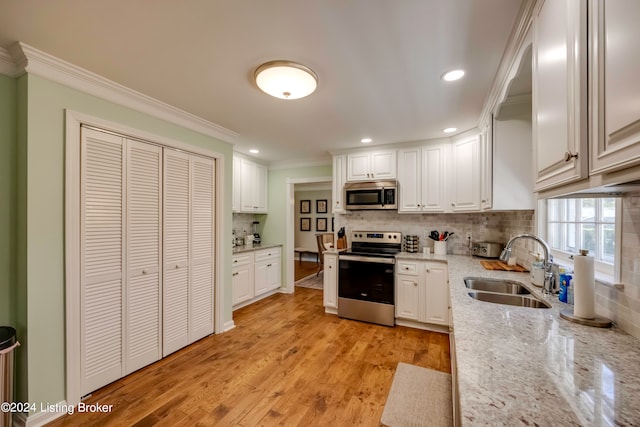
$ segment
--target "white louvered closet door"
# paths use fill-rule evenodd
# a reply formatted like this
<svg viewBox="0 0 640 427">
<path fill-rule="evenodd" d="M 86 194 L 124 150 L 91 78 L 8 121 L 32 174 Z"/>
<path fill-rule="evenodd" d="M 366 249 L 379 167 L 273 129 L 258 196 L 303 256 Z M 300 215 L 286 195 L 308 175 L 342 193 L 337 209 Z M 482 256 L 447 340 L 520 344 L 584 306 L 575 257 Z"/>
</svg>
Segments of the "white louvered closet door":
<svg viewBox="0 0 640 427">
<path fill-rule="evenodd" d="M 164 265 L 163 276 L 163 355 L 165 356 L 189 344 L 189 268 L 190 190 L 190 155 L 183 152 L 164 148 L 164 158 L 163 203 L 164 207 L 163 240 Z"/>
<path fill-rule="evenodd" d="M 124 254 L 122 213 L 124 202 L 124 138 L 105 133 L 83 128 L 81 134 L 81 274 L 80 282 L 81 344 L 81 395 L 86 394 L 122 377 L 123 322 L 123 264 Z"/>
<path fill-rule="evenodd" d="M 127 279 L 126 283 L 125 312 L 125 374 L 128 374 L 161 358 L 161 239 L 161 228 L 162 208 L 161 204 L 162 186 L 162 147 L 133 140 L 126 140 L 127 181 L 126 238 L 127 255 L 126 260 Z"/>
<path fill-rule="evenodd" d="M 191 343 L 213 333 L 213 305 L 214 301 L 213 282 L 213 244 L 214 183 L 214 160 L 195 156 L 191 156 L 191 219 L 190 242 L 190 270 L 191 274 L 189 300 L 189 342 Z"/>
</svg>

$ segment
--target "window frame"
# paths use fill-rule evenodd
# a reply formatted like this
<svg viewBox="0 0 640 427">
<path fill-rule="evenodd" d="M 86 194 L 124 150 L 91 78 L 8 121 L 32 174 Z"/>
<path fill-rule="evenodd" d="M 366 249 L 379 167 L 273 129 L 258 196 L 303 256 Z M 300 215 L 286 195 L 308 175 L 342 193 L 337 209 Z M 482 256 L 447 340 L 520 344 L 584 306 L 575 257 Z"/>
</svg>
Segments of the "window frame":
<svg viewBox="0 0 640 427">
<path fill-rule="evenodd" d="M 598 200 L 605 198 L 615 198 L 615 218 L 613 223 L 615 228 L 614 237 L 615 246 L 614 251 L 614 260 L 612 264 L 595 259 L 594 266 L 596 277 L 600 277 L 606 280 L 614 283 L 618 283 L 620 279 L 620 271 L 622 223 L 622 198 L 617 195 L 589 195 L 592 197 L 567 197 L 566 199 L 576 200 L 588 198 Z M 540 233 L 548 243 L 551 241 L 549 233 L 550 229 L 549 225 L 550 223 L 548 216 L 548 199 L 540 199 L 538 206 L 538 228 Z M 549 244 L 555 262 L 562 265 L 568 265 L 573 266 L 572 253 L 567 252 L 555 249 Z M 569 223 L 585 223 L 576 219 L 576 221 L 552 221 L 556 223 L 564 224 Z M 596 225 L 596 235 L 598 234 L 597 229 L 597 224 L 609 224 L 606 222 L 598 221 L 586 222 Z M 595 207 L 597 220 L 601 209 L 597 202 Z M 577 218 L 578 212 L 575 213 Z"/>
</svg>

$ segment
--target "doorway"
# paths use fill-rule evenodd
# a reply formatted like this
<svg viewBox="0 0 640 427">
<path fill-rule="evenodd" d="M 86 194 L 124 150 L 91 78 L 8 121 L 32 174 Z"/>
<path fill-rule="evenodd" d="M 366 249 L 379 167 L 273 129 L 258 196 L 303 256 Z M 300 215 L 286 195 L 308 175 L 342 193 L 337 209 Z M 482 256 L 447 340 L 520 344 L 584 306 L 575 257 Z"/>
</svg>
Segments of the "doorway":
<svg viewBox="0 0 640 427">
<path fill-rule="evenodd" d="M 317 275 L 320 265 L 315 235 L 319 232 L 331 232 L 332 220 L 332 177 L 315 177 L 313 178 L 289 178 L 286 182 L 287 199 L 290 203 L 287 209 L 286 248 L 287 253 L 286 262 L 287 292 L 292 293 L 295 289 L 295 282 L 305 277 L 318 277 L 321 281 L 322 273 Z"/>
</svg>

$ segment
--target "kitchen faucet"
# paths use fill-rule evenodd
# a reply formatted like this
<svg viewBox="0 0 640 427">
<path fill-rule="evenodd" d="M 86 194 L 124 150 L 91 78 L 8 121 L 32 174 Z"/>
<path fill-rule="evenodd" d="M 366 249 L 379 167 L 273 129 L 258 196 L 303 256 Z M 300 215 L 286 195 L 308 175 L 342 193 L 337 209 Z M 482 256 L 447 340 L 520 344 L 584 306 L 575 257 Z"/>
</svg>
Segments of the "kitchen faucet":
<svg viewBox="0 0 640 427">
<path fill-rule="evenodd" d="M 548 294 L 554 294 L 554 277 L 552 272 L 553 258 L 551 251 L 547 243 L 542 239 L 534 235 L 528 234 L 521 234 L 515 236 L 510 239 L 500 255 L 500 260 L 506 261 L 510 258 L 514 241 L 521 238 L 527 238 L 532 239 L 539 243 L 543 247 L 544 253 L 544 268 L 545 272 L 544 279 L 543 293 Z"/>
</svg>

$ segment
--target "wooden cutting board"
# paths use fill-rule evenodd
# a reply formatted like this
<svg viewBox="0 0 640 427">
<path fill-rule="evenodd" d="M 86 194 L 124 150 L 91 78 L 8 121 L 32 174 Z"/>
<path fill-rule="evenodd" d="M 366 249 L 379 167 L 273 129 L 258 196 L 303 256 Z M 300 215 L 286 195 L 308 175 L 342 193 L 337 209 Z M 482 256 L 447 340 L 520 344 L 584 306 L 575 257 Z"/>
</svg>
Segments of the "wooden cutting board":
<svg viewBox="0 0 640 427">
<path fill-rule="evenodd" d="M 527 269 L 519 265 L 509 266 L 507 263 L 497 260 L 488 261 L 490 260 L 484 260 L 480 263 L 485 269 L 490 270 L 500 270 L 504 271 L 523 272 L 528 272 Z"/>
</svg>

